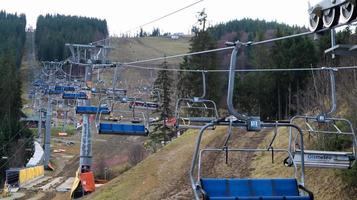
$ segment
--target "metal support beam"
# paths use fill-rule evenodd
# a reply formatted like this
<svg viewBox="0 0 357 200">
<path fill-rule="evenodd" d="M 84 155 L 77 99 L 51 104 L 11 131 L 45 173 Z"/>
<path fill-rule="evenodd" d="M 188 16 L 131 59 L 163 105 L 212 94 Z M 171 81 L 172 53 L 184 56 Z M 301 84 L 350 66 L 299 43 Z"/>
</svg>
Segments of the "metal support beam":
<svg viewBox="0 0 357 200">
<path fill-rule="evenodd" d="M 48 102 L 46 116 L 46 126 L 44 144 L 44 154 L 45 152 L 44 159 L 44 166 L 47 167 L 49 163 L 50 159 L 51 151 L 50 143 L 51 137 L 51 128 L 52 110 L 52 104 L 50 95 L 48 95 Z"/>
<path fill-rule="evenodd" d="M 40 144 L 43 144 L 42 129 L 42 112 L 41 101 L 41 97 L 38 99 L 39 101 L 38 111 L 39 115 L 38 130 L 38 139 Z"/>
<path fill-rule="evenodd" d="M 80 166 L 81 172 L 84 172 L 91 171 L 92 159 L 92 141 L 91 128 L 89 120 L 89 115 L 87 114 L 83 114 L 82 136 L 81 139 L 80 160 Z M 92 79 L 92 65 L 89 65 L 85 67 L 85 82 L 91 81 Z M 85 106 L 90 106 L 91 104 L 90 99 L 86 99 L 88 100 L 85 100 Z M 89 64 L 92 62 L 89 59 Z"/>
</svg>

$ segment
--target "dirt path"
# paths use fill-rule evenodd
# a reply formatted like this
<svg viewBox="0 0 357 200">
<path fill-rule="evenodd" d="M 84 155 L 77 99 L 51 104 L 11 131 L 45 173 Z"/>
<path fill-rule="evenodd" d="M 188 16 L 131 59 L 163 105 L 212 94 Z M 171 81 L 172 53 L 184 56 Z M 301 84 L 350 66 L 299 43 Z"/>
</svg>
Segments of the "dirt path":
<svg viewBox="0 0 357 200">
<path fill-rule="evenodd" d="M 229 178 L 236 177 L 238 178 L 249 177 L 254 169 L 251 165 L 255 154 L 251 152 L 230 152 L 228 155 L 228 162 L 226 165 L 226 159 L 224 151 L 219 153 L 212 153 L 206 154 L 206 156 L 203 160 L 202 172 L 202 176 L 207 177 L 224 177 Z M 261 133 L 258 134 L 244 131 L 242 130 L 235 130 L 228 144 L 228 147 L 233 148 L 257 148 L 264 139 L 267 134 Z M 222 147 L 223 141 L 220 146 L 214 146 L 217 147 Z M 268 132 L 271 130 L 264 130 L 264 132 Z"/>
</svg>

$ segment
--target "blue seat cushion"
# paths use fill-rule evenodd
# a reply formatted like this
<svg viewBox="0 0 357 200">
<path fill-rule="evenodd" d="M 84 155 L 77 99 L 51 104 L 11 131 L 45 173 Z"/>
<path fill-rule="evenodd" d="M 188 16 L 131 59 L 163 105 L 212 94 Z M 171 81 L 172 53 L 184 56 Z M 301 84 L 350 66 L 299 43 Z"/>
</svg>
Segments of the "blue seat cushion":
<svg viewBox="0 0 357 200">
<path fill-rule="evenodd" d="M 250 188 L 250 180 L 246 179 L 230 179 L 229 182 L 229 190 L 232 196 L 250 196 L 252 195 L 252 191 L 248 188 Z"/>
<path fill-rule="evenodd" d="M 110 112 L 109 108 L 107 107 L 99 107 L 99 109 L 98 111 L 98 107 L 94 106 L 77 106 L 76 108 L 76 112 L 82 114 L 96 114 L 97 112 L 103 114 L 109 114 Z"/>
<path fill-rule="evenodd" d="M 106 123 L 100 123 L 99 128 L 99 132 L 107 133 L 111 133 L 112 131 L 112 124 Z"/>
<path fill-rule="evenodd" d="M 209 200 L 237 200 L 237 198 L 235 197 L 210 197 Z"/>
<path fill-rule="evenodd" d="M 210 197 L 207 199 L 212 200 L 310 200 L 310 197 L 308 196 L 269 196 L 251 197 L 238 197 L 233 196 L 229 197 Z"/>
<path fill-rule="evenodd" d="M 99 134 L 109 134 L 120 135 L 145 136 L 148 134 L 144 125 L 128 124 L 118 124 L 104 123 L 100 123 L 99 128 Z"/>
<path fill-rule="evenodd" d="M 209 197 L 226 197 L 231 196 L 228 187 L 228 180 L 226 179 L 207 178 L 206 178 L 202 179 L 201 180 L 201 185 L 204 190 Z"/>
<path fill-rule="evenodd" d="M 299 191 L 297 186 L 298 184 L 296 179 L 272 179 L 273 181 L 273 185 L 274 195 L 277 196 L 299 196 Z"/>
<path fill-rule="evenodd" d="M 308 196 L 285 196 L 285 199 L 288 200 L 310 200 L 310 197 Z"/>
<path fill-rule="evenodd" d="M 298 185 L 296 179 L 235 179 L 213 178 L 202 178 L 201 183 L 202 189 L 205 191 L 206 195 L 209 199 L 225 199 L 223 198 L 242 200 L 252 200 L 256 199 L 271 200 L 281 200 L 285 199 L 290 200 L 307 200 L 311 198 L 308 196 L 299 196 Z"/>
</svg>

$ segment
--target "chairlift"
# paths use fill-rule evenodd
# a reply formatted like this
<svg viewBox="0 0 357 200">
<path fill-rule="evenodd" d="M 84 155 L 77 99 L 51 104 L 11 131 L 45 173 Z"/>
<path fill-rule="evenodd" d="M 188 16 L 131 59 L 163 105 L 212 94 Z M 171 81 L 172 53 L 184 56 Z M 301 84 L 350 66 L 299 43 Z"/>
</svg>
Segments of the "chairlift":
<svg viewBox="0 0 357 200">
<path fill-rule="evenodd" d="M 138 100 L 134 98 L 134 100 L 132 101 L 130 101 L 129 106 L 130 109 L 139 109 L 152 110 L 156 110 L 160 107 L 159 103 L 161 102 L 160 91 L 156 89 L 153 89 L 151 92 L 151 94 L 156 94 L 158 99 L 157 98 L 157 102 L 153 102 Z"/>
<path fill-rule="evenodd" d="M 85 92 L 71 93 L 65 93 L 67 92 L 63 93 L 62 98 L 63 99 L 84 99 L 84 100 L 88 99 L 88 97 L 86 93 Z"/>
<path fill-rule="evenodd" d="M 62 90 L 48 89 L 47 91 L 46 89 L 46 94 L 52 95 L 56 95 L 63 94 L 64 91 Z"/>
<path fill-rule="evenodd" d="M 331 107 L 329 112 L 320 114 L 316 116 L 302 115 L 298 115 L 291 118 L 290 123 L 294 124 L 303 123 L 306 127 L 302 130 L 304 134 L 308 134 L 310 139 L 311 138 L 315 139 L 317 143 L 305 151 L 305 167 L 324 168 L 350 169 L 356 161 L 357 154 L 356 150 L 357 146 L 357 141 L 352 124 L 349 120 L 337 117 L 331 117 L 331 114 L 335 112 L 336 108 L 335 73 L 336 69 L 332 68 L 325 68 L 329 71 L 331 90 Z M 349 141 L 348 148 L 342 148 L 347 151 L 333 149 L 329 149 L 324 143 L 324 137 L 326 138 L 334 136 L 333 140 L 336 141 L 339 137 Z M 294 162 L 300 165 L 302 157 L 300 147 L 302 146 L 296 140 L 296 136 L 291 129 L 289 140 L 292 148 Z M 285 164 L 290 167 L 291 164 L 291 160 L 286 159 Z"/>
<path fill-rule="evenodd" d="M 93 106 L 77 106 L 76 109 L 76 113 L 79 114 L 94 114 L 98 113 L 105 114 L 110 114 L 110 109 L 108 107 L 104 107 L 100 106 L 99 107 Z"/>
<path fill-rule="evenodd" d="M 176 121 L 176 127 L 179 129 L 183 129 L 187 128 L 192 129 L 200 129 L 206 124 L 215 120 L 219 118 L 217 107 L 215 102 L 211 100 L 205 99 L 206 89 L 206 84 L 205 73 L 206 72 L 202 71 L 203 89 L 203 93 L 200 97 L 186 98 L 179 98 L 176 103 L 175 115 Z"/>
<path fill-rule="evenodd" d="M 202 155 L 207 152 L 246 152 L 250 153 L 255 152 L 270 151 L 286 153 L 291 159 L 292 155 L 289 148 L 271 148 L 275 138 L 275 134 L 268 149 L 246 148 L 247 147 L 237 148 L 230 148 L 226 146 L 227 142 L 230 137 L 231 131 L 228 131 L 228 136 L 226 137 L 225 148 L 201 148 L 201 144 L 205 130 L 210 127 L 220 125 L 224 126 L 245 128 L 248 131 L 260 132 L 264 128 L 290 127 L 296 129 L 299 134 L 299 139 L 302 145 L 301 152 L 304 155 L 304 148 L 303 135 L 301 130 L 298 126 L 288 123 L 267 123 L 261 122 L 259 118 L 242 117 L 233 106 L 232 98 L 233 94 L 236 59 L 239 47 L 237 44 L 232 53 L 231 58 L 228 89 L 227 103 L 230 114 L 237 118 L 234 122 L 232 117 L 227 121 L 223 119 L 213 121 L 202 127 L 197 137 L 195 149 L 191 165 L 189 176 L 195 199 L 200 200 L 201 196 L 205 200 L 215 199 L 220 200 L 251 199 L 249 200 L 258 199 L 264 200 L 271 199 L 277 199 L 314 200 L 313 193 L 304 186 L 304 156 L 302 156 L 302 165 L 299 171 L 296 164 L 294 163 L 295 178 L 210 178 L 206 178 L 201 175 L 202 167 Z"/>
<path fill-rule="evenodd" d="M 102 113 L 97 113 L 96 122 L 97 127 L 98 131 L 98 134 L 113 135 L 139 136 L 148 136 L 149 132 L 149 125 L 148 121 L 147 116 L 144 112 L 141 112 L 141 117 L 136 116 L 134 110 L 130 111 L 116 110 L 114 108 L 114 102 L 112 106 L 111 115 L 109 116 L 113 117 L 115 115 L 112 113 L 118 113 L 119 117 L 116 118 L 118 118 L 118 122 L 114 122 L 109 120 L 107 120 L 103 122 L 101 117 Z M 124 117 L 125 114 L 129 114 L 132 116 L 128 117 Z"/>
<path fill-rule="evenodd" d="M 129 108 L 145 109 L 154 110 L 158 109 L 159 108 L 159 104 L 157 103 L 152 102 L 136 101 L 131 101 L 129 104 Z"/>
<path fill-rule="evenodd" d="M 68 86 L 56 85 L 55 88 L 55 90 L 64 91 L 75 91 L 75 87 L 73 86 Z"/>
</svg>

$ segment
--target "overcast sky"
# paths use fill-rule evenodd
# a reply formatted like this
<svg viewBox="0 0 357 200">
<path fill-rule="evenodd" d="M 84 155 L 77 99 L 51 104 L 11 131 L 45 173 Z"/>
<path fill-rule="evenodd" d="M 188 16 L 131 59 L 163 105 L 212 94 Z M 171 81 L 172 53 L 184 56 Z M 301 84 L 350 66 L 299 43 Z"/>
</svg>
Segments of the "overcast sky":
<svg viewBox="0 0 357 200">
<path fill-rule="evenodd" d="M 0 0 L 0 10 L 4 10 L 12 13 L 16 12 L 26 14 L 28 26 L 35 27 L 37 17 L 48 13 L 53 14 L 77 15 L 81 16 L 94 17 L 107 20 L 109 31 L 111 35 L 119 35 L 130 30 L 132 34 L 138 31 L 136 27 L 193 3 L 199 0 L 101 0 L 97 1 L 91 0 Z M 258 18 L 270 21 L 274 20 L 288 24 L 293 25 L 307 26 L 307 0 L 203 0 L 203 1 L 191 7 L 159 21 L 143 27 L 145 31 L 150 31 L 155 27 L 159 27 L 162 32 L 179 32 L 188 33 L 191 28 L 197 21 L 196 17 L 198 12 L 205 8 L 208 16 L 208 23 L 211 25 L 235 19 L 240 19 L 248 17 L 254 19 Z"/>
</svg>

